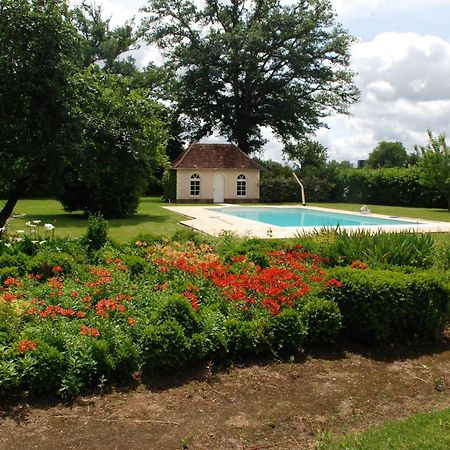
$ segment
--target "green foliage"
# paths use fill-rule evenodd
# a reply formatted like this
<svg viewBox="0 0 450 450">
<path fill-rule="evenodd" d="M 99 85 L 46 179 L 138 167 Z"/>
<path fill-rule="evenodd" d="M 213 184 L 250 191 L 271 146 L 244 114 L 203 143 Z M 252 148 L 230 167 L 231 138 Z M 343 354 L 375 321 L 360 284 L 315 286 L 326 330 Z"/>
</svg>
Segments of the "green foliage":
<svg viewBox="0 0 450 450">
<path fill-rule="evenodd" d="M 77 89 L 77 108 L 74 114 L 78 125 L 79 143 L 72 153 L 71 158 L 66 161 L 62 178 L 62 186 L 57 196 L 67 211 L 81 210 L 87 213 L 101 212 L 106 218 L 114 218 L 123 217 L 136 212 L 140 197 L 157 169 L 166 165 L 164 150 L 167 138 L 167 130 L 162 118 L 162 108 L 148 97 L 152 94 L 145 89 L 134 89 L 130 86 L 131 81 L 124 77 L 105 73 L 91 66 L 83 73 L 77 75 L 74 82 Z"/>
<path fill-rule="evenodd" d="M 429 138 L 429 142 L 427 146 L 422 146 L 416 147 L 416 151 L 420 154 L 417 164 L 420 172 L 420 183 L 424 186 L 428 187 L 439 193 L 443 196 L 447 203 L 448 210 L 450 211 L 450 148 L 447 144 L 445 134 L 439 134 L 436 138 L 429 130 L 428 134 Z"/>
<path fill-rule="evenodd" d="M 337 338 L 342 327 L 342 315 L 336 302 L 331 300 L 317 299 L 313 299 L 305 304 L 300 313 L 301 320 L 305 325 L 308 331 L 306 342 L 309 344 L 326 344 L 333 343 Z"/>
<path fill-rule="evenodd" d="M 74 258 L 70 254 L 49 250 L 45 250 L 38 253 L 27 262 L 27 269 L 29 273 L 41 275 L 42 277 L 47 278 L 53 276 L 57 276 L 61 273 L 66 274 L 71 274 L 75 266 Z"/>
<path fill-rule="evenodd" d="M 0 117 L 0 183 L 9 200 L 0 214 L 0 228 L 12 212 L 17 201 L 23 195 L 33 191 L 35 187 L 54 185 L 59 180 L 60 170 L 66 156 L 71 154 L 73 146 L 73 123 L 70 113 L 73 103 L 74 92 L 71 77 L 76 70 L 76 66 L 79 60 L 79 43 L 76 31 L 72 24 L 66 1 L 16 0 L 3 0 L 0 4 L 0 96 L 1 100 Z"/>
<path fill-rule="evenodd" d="M 299 164 L 302 171 L 306 169 L 319 168 L 325 166 L 327 159 L 327 149 L 321 144 L 319 142 L 308 139 L 304 139 L 296 144 L 286 144 L 283 151 L 289 158 Z"/>
<path fill-rule="evenodd" d="M 272 320 L 271 331 L 273 335 L 273 350 L 276 354 L 280 353 L 287 354 L 295 354 L 301 347 L 307 335 L 308 330 L 299 313 L 293 309 L 284 309 Z"/>
<path fill-rule="evenodd" d="M 145 329 L 141 340 L 142 356 L 142 373 L 144 378 L 160 373 L 167 373 L 184 366 L 189 358 L 190 348 L 189 341 L 185 334 L 182 326 L 175 320 L 166 321 L 158 325 L 151 325 Z"/>
<path fill-rule="evenodd" d="M 56 392 L 59 386 L 64 372 L 64 358 L 62 353 L 55 348 L 42 341 L 37 341 L 37 345 L 36 350 L 28 352 L 20 358 L 21 383 L 24 389 L 33 394 L 50 394 Z"/>
<path fill-rule="evenodd" d="M 262 318 L 257 320 L 247 321 L 232 317 L 228 317 L 224 323 L 226 337 L 228 350 L 231 355 L 247 358 L 266 354 L 271 350 L 272 344 L 272 339 L 270 321 Z"/>
<path fill-rule="evenodd" d="M 4 253 L 0 255 L 0 268 L 14 267 L 20 275 L 24 274 L 29 256 L 19 251 L 15 253 Z"/>
<path fill-rule="evenodd" d="M 374 150 L 370 153 L 367 163 L 367 167 L 374 169 L 385 167 L 405 167 L 408 161 L 408 155 L 405 148 L 401 142 L 389 142 L 383 141 L 378 143 Z"/>
<path fill-rule="evenodd" d="M 349 434 L 342 438 L 338 439 L 329 439 L 318 446 L 316 450 L 371 450 L 375 449 L 382 450 L 400 449 L 419 450 L 423 449 L 434 450 L 445 450 L 450 448 L 450 435 L 449 431 L 450 417 L 450 408 L 442 411 L 435 411 L 413 415 L 405 420 L 388 422 L 380 426 L 370 427 L 367 431 L 357 434 Z"/>
<path fill-rule="evenodd" d="M 357 340 L 367 342 L 379 341 L 390 342 L 418 337 L 433 339 L 438 339 L 450 318 L 450 287 L 448 281 L 443 280 L 440 272 L 428 271 L 415 271 L 409 274 L 385 270 L 363 270 L 348 268 L 333 269 L 330 274 L 342 282 L 343 286 L 337 289 L 323 291 L 322 296 L 336 301 L 343 316 L 343 330 L 346 335 Z"/>
<path fill-rule="evenodd" d="M 192 345 L 193 349 L 198 349 L 192 353 L 196 354 L 198 359 L 205 359 L 209 360 L 218 359 L 222 359 L 227 352 L 227 342 L 225 334 L 225 328 L 224 324 L 225 320 L 225 316 L 216 306 L 210 307 L 203 307 L 200 313 L 201 334 L 201 338 L 197 335 L 193 335 L 193 340 Z"/>
<path fill-rule="evenodd" d="M 5 266 L 7 267 L 1 267 L 0 265 L 0 286 L 7 278 L 11 277 L 15 278 L 19 276 L 19 272 L 17 267 L 11 267 Z"/>
<path fill-rule="evenodd" d="M 110 29 L 110 19 L 102 20 L 102 7 L 82 1 L 80 6 L 75 8 L 73 12 L 74 16 L 74 23 L 82 38 L 81 42 L 84 67 L 101 62 L 103 65 L 102 69 L 110 72 L 127 74 L 136 70 L 133 60 L 123 58 L 118 62 L 118 57 L 127 51 L 136 41 L 136 36 L 134 36 L 132 23 L 128 23 L 113 30 Z"/>
<path fill-rule="evenodd" d="M 349 50 L 353 39 L 336 22 L 330 3 L 326 0 L 300 1 L 290 7 L 272 0 L 254 1 L 233 0 L 230 5 L 214 0 L 199 7 L 194 1 L 152 0 L 147 5 L 144 25 L 148 42 L 159 46 L 169 63 L 179 74 L 175 97 L 179 111 L 189 119 L 193 137 L 198 138 L 216 130 L 247 153 L 260 149 L 264 141 L 261 134 L 261 127 L 268 127 L 284 140 L 302 139 L 305 134 L 320 127 L 324 117 L 333 112 L 345 113 L 359 95 L 352 83 L 352 73 L 349 68 Z"/>
<path fill-rule="evenodd" d="M 101 213 L 95 213 L 90 215 L 88 219 L 88 223 L 85 235 L 81 239 L 82 243 L 92 252 L 92 251 L 101 249 L 106 243 L 108 239 L 108 230 L 109 226 L 108 222 L 104 218 Z"/>
<path fill-rule="evenodd" d="M 319 154 L 316 160 L 312 156 L 304 156 L 303 158 L 307 165 L 295 170 L 296 174 L 301 180 L 305 188 L 306 198 L 307 202 L 314 202 L 335 201 L 339 196 L 340 183 L 338 178 L 341 171 L 347 168 L 346 164 L 333 161 L 327 163 L 323 162 L 323 157 Z M 301 202 L 301 193 L 299 185 L 293 176 L 292 169 L 281 164 L 271 161 L 262 161 L 257 161 L 266 169 L 261 172 L 260 187 L 260 201 L 269 203 L 276 202 Z"/>
<path fill-rule="evenodd" d="M 163 175 L 163 181 L 162 179 L 163 187 L 163 200 L 167 202 L 172 201 L 176 199 L 176 170 L 166 170 Z"/>
<path fill-rule="evenodd" d="M 123 263 L 126 265 L 131 275 L 135 277 L 143 275 L 148 269 L 148 262 L 143 258 L 139 256 L 133 255 L 123 255 L 122 258 Z"/>
<path fill-rule="evenodd" d="M 403 232 L 393 233 L 386 233 L 381 231 L 373 233 L 363 230 L 350 233 L 345 230 L 338 229 L 334 230 L 321 230 L 306 238 L 300 236 L 300 241 L 312 251 L 320 253 L 323 257 L 331 259 L 329 265 L 348 265 L 357 260 L 363 261 L 371 267 L 402 266 L 412 266 L 420 268 L 427 268 L 432 266 L 436 244 L 432 234 L 428 233 Z"/>
<path fill-rule="evenodd" d="M 431 189 L 424 189 L 419 180 L 420 174 L 419 167 L 413 166 L 408 168 L 400 168 L 396 167 L 392 168 L 368 169 L 350 169 L 339 171 L 338 178 L 338 200 L 350 203 L 407 206 L 418 206 L 437 207 L 442 206 L 442 200 Z"/>
<path fill-rule="evenodd" d="M 171 297 L 161 305 L 157 312 L 157 323 L 161 324 L 166 321 L 175 320 L 182 328 L 186 336 L 190 338 L 195 333 L 199 331 L 199 322 L 196 314 L 190 302 L 185 298 L 178 294 Z"/>
</svg>

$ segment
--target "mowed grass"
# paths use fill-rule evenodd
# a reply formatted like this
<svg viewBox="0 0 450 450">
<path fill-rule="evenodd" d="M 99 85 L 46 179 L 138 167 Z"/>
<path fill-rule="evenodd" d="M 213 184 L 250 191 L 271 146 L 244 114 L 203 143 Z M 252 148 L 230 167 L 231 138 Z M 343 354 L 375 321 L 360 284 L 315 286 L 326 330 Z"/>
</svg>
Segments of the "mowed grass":
<svg viewBox="0 0 450 450">
<path fill-rule="evenodd" d="M 130 241 L 140 234 L 152 234 L 158 236 L 170 236 L 181 227 L 178 222 L 186 218 L 163 208 L 168 204 L 161 202 L 160 197 L 143 197 L 140 202 L 137 214 L 123 219 L 109 220 L 109 234 L 111 238 L 119 242 Z M 59 202 L 49 199 L 26 199 L 18 202 L 14 211 L 15 215 L 25 214 L 23 218 L 15 218 L 10 223 L 10 230 L 15 231 L 20 229 L 28 231 L 25 222 L 33 220 L 40 220 L 44 223 L 52 223 L 55 227 L 55 236 L 78 238 L 86 231 L 87 219 L 80 213 L 66 213 Z M 450 212 L 442 209 L 401 207 L 369 205 L 371 212 L 391 216 L 407 217 L 430 220 L 450 221 Z M 359 212 L 361 205 L 357 204 L 333 203 L 310 203 L 309 205 Z M 436 234 L 436 238 L 444 244 L 450 244 L 450 234 Z M 6 201 L 0 199 L 0 209 Z"/>
<path fill-rule="evenodd" d="M 427 220 L 450 222 L 450 211 L 445 209 L 433 208 L 422 208 L 406 207 L 394 206 L 372 205 L 367 205 L 371 212 L 371 213 L 399 217 L 406 217 Z M 308 205 L 329 208 L 359 212 L 362 205 L 358 204 L 338 203 L 308 203 Z"/>
<path fill-rule="evenodd" d="M 379 427 L 374 427 L 363 433 L 354 435 L 350 435 L 342 439 L 336 440 L 332 439 L 317 446 L 321 450 L 375 450 L 446 450 L 450 449 L 450 408 L 442 411 L 419 414 L 413 416 L 405 420 L 397 422 L 391 422 Z"/>
<path fill-rule="evenodd" d="M 177 223 L 185 218 L 162 207 L 167 205 L 158 198 L 154 197 L 143 197 L 140 202 L 137 214 L 123 219 L 109 220 L 109 237 L 119 242 L 128 242 L 140 234 L 153 234 L 157 236 L 169 236 L 182 227 Z M 27 199 L 18 201 L 13 215 L 26 215 L 20 218 L 14 218 L 10 223 L 10 229 L 14 231 L 21 229 L 28 232 L 25 222 L 33 220 L 41 220 L 42 224 L 49 223 L 55 225 L 55 236 L 76 238 L 84 235 L 88 220 L 80 213 L 66 213 L 59 202 L 49 199 Z M 5 201 L 0 201 L 1 208 Z"/>
</svg>

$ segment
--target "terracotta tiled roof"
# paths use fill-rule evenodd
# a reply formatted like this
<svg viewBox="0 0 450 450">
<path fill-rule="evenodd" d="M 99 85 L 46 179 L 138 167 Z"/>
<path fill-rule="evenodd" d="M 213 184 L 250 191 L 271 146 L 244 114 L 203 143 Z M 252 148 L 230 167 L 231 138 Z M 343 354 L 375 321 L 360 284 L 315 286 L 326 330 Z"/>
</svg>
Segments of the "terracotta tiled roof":
<svg viewBox="0 0 450 450">
<path fill-rule="evenodd" d="M 189 168 L 239 169 L 261 169 L 260 165 L 252 160 L 234 144 L 219 144 L 193 143 L 172 163 L 172 169 Z"/>
</svg>

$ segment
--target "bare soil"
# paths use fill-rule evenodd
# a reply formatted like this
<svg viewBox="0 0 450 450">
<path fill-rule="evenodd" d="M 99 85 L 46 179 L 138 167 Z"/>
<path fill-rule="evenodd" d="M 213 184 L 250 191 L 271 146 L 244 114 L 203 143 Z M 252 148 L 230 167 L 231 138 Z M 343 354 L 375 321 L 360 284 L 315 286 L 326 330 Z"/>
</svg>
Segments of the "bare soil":
<svg viewBox="0 0 450 450">
<path fill-rule="evenodd" d="M 0 406 L 0 449 L 187 449 L 212 450 L 255 449 L 313 449 L 323 433 L 339 433 L 364 430 L 371 425 L 408 416 L 414 413 L 450 407 L 450 340 L 437 346 L 420 348 L 416 345 L 399 348 L 388 347 L 371 354 L 358 349 L 311 352 L 292 362 L 274 362 L 235 366 L 223 369 L 211 365 L 188 374 L 180 374 L 176 378 L 156 380 L 149 385 L 138 384 L 127 388 L 116 388 L 107 393 L 99 393 L 79 398 L 73 404 L 47 403 L 42 400 L 28 403 L 12 400 Z"/>
</svg>

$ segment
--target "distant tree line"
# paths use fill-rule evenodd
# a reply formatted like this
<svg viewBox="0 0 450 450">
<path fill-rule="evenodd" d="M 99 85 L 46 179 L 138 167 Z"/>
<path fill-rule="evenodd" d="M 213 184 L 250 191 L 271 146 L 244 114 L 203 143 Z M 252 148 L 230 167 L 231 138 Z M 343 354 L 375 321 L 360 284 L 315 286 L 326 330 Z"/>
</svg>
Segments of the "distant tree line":
<svg viewBox="0 0 450 450">
<path fill-rule="evenodd" d="M 353 168 L 349 162 L 327 161 L 326 150 L 317 143 L 305 141 L 302 149 L 297 149 L 296 153 L 299 157 L 297 167 L 292 167 L 271 161 L 257 161 L 266 169 L 262 172 L 260 187 L 261 200 L 265 202 L 301 202 L 300 189 L 292 174 L 293 169 L 305 186 L 307 202 L 339 202 L 424 207 L 450 208 L 450 152 L 443 133 L 436 136 L 429 132 L 429 143 L 425 146 L 416 146 L 414 153 L 408 154 L 400 142 L 380 142 L 369 155 L 368 164 L 362 169 Z"/>
</svg>

